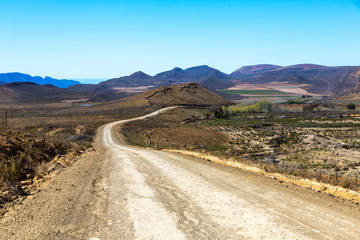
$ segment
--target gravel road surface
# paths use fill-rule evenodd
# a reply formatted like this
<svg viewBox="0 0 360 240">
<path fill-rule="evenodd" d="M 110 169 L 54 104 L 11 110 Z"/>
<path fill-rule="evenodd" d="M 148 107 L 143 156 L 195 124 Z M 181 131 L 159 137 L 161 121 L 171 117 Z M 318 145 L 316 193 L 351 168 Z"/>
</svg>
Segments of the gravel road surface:
<svg viewBox="0 0 360 240">
<path fill-rule="evenodd" d="M 86 154 L 71 166 L 53 178 L 43 190 L 29 197 L 9 212 L 0 222 L 0 239 L 187 239 L 360 239 L 360 223 L 359 210 L 350 203 L 292 185 L 282 184 L 271 179 L 190 157 L 166 152 L 144 149 L 125 145 L 117 133 L 116 126 L 128 120 L 108 124 L 99 129 L 95 146 L 96 150 Z M 157 114 L 167 109 L 152 113 L 142 118 Z"/>
</svg>

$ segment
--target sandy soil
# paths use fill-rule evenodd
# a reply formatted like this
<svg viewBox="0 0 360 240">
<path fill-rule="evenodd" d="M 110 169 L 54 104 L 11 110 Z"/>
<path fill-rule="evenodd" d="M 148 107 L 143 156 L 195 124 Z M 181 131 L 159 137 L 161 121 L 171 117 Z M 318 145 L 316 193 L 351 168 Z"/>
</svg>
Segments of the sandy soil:
<svg viewBox="0 0 360 240">
<path fill-rule="evenodd" d="M 177 154 L 137 148 L 124 145 L 114 130 L 118 122 L 101 127 L 96 140 L 96 151 L 88 153 L 58 175 L 52 177 L 50 182 L 38 193 L 28 197 L 22 204 L 15 207 L 0 222 L 0 239 L 360 239 L 360 211 L 352 204 L 290 184 L 283 183 L 257 175 L 212 163 L 192 157 L 185 157 Z"/>
</svg>

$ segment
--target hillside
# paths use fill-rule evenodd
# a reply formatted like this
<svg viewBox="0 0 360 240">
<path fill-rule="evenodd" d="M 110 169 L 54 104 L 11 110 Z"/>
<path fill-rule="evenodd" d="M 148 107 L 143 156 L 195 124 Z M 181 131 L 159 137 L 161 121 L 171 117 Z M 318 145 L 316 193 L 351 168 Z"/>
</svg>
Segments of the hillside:
<svg viewBox="0 0 360 240">
<path fill-rule="evenodd" d="M 255 75 L 251 76 L 243 76 L 238 78 L 239 82 L 244 83 L 261 84 L 273 82 L 281 82 L 293 84 L 309 84 L 305 89 L 310 92 L 315 93 L 321 94 L 330 95 L 338 93 L 349 85 L 344 86 L 340 83 L 342 78 L 356 67 L 350 66 L 346 66 L 330 67 L 318 65 L 310 64 L 300 64 L 291 66 L 276 68 L 271 70 L 267 70 Z"/>
<path fill-rule="evenodd" d="M 204 80 L 199 82 L 200 85 L 205 88 L 222 97 L 226 99 L 237 100 L 239 100 L 243 98 L 243 97 L 239 95 L 226 93 L 222 92 L 219 92 L 218 89 L 224 89 L 229 88 L 237 84 L 236 83 L 234 80 L 222 79 L 219 78 L 215 76 L 210 76 L 212 77 L 207 78 Z"/>
<path fill-rule="evenodd" d="M 239 77 L 247 76 L 259 74 L 263 72 L 276 69 L 281 68 L 281 66 L 268 64 L 258 64 L 260 65 L 256 65 L 244 66 L 232 72 L 232 75 Z"/>
<path fill-rule="evenodd" d="M 226 74 L 216 69 L 210 67 L 206 65 L 201 65 L 203 66 L 199 66 L 188 68 L 184 70 L 180 68 L 175 68 L 172 70 L 163 72 L 158 74 L 153 77 L 158 80 L 159 80 L 164 83 L 168 83 L 169 82 L 174 83 L 193 82 L 197 82 L 213 76 L 214 76 L 220 79 L 232 79 L 232 76 Z"/>
<path fill-rule="evenodd" d="M 353 101 L 360 102 L 360 66 L 355 69 L 351 71 L 347 74 L 344 77 L 341 81 L 341 82 L 345 87 L 346 85 L 345 90 L 338 94 L 337 98 L 339 98 L 339 100 L 348 101 Z M 348 88 L 350 87 L 348 86 L 354 86 L 352 87 Z"/>
<path fill-rule="evenodd" d="M 168 86 L 164 86 L 149 90 L 143 93 L 130 97 L 116 100 L 92 107 L 91 110 L 94 111 L 101 111 L 104 109 L 115 109 L 120 107 L 127 108 L 145 108 L 152 107 L 157 108 L 161 107 L 178 105 L 189 106 L 212 106 L 227 105 L 231 103 L 229 101 L 214 93 L 202 87 L 196 83 L 187 83 L 187 84 Z"/>
<path fill-rule="evenodd" d="M 104 86 L 111 88 L 116 87 L 134 87 L 141 86 L 154 85 L 154 78 L 140 71 L 139 71 L 137 72 L 136 72 L 131 75 L 112 79 L 100 83 L 97 85 Z"/>
<path fill-rule="evenodd" d="M 196 83 L 189 83 L 187 84 L 178 85 L 167 87 L 162 87 L 147 91 L 147 92 L 134 97 L 143 97 L 148 102 L 150 106 L 165 106 L 178 105 L 201 106 L 226 105 L 230 103 L 223 98 L 205 89 Z"/>
<path fill-rule="evenodd" d="M 95 84 L 77 84 L 70 86 L 66 89 L 70 91 L 93 93 L 108 93 L 115 92 L 115 90 L 105 85 Z"/>
<path fill-rule="evenodd" d="M 85 98 L 89 95 L 82 93 L 72 92 L 68 90 L 57 87 L 49 84 L 41 85 L 35 83 L 29 82 L 15 82 L 11 83 L 8 83 L 0 86 L 0 103 L 15 102 L 24 103 L 28 104 L 35 103 L 45 103 L 58 102 L 64 100 L 80 100 Z"/>
<path fill-rule="evenodd" d="M 14 72 L 15 73 L 0 73 L 0 84 L 1 86 L 1 82 L 7 83 L 18 82 L 30 82 L 35 83 L 41 85 L 50 84 L 56 86 L 60 88 L 66 88 L 72 85 L 76 84 L 80 84 L 81 83 L 77 81 L 64 79 L 60 80 L 49 77 L 48 76 L 44 78 L 37 76 L 33 76 L 26 74 Z"/>
<path fill-rule="evenodd" d="M 210 77 L 214 76 L 220 79 L 225 79 L 229 80 L 233 79 L 233 76 L 223 73 L 218 70 L 205 65 L 188 68 L 184 70 L 180 68 L 174 68 L 174 69 L 157 74 L 155 76 L 151 76 L 140 71 L 136 72 L 131 75 L 112 79 L 99 83 L 98 86 L 105 86 L 110 88 L 123 87 L 128 87 L 151 86 L 170 85 L 191 82 L 198 82 Z M 77 85 L 76 88 L 81 91 L 94 91 L 88 86 Z"/>
</svg>

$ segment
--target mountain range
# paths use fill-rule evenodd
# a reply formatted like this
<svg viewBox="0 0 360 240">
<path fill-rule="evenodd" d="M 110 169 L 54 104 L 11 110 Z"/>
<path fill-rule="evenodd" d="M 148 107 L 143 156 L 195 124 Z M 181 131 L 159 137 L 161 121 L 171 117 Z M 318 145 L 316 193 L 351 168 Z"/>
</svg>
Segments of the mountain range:
<svg viewBox="0 0 360 240">
<path fill-rule="evenodd" d="M 255 84 L 282 83 L 302 85 L 302 88 L 311 93 L 330 96 L 347 96 L 353 94 L 360 94 L 360 67 L 352 66 L 339 66 L 331 67 L 312 64 L 301 64 L 289 66 L 282 66 L 266 64 L 246 66 L 240 68 L 229 74 L 224 73 L 218 70 L 205 65 L 188 68 L 187 69 L 175 68 L 171 70 L 162 72 L 152 76 L 140 71 L 134 73 L 130 75 L 111 79 L 95 84 L 84 84 L 71 80 L 59 80 L 48 77 L 43 78 L 39 77 L 32 77 L 26 74 L 16 73 L 0 74 L 0 85 L 5 83 L 0 93 L 1 97 L 6 91 L 9 96 L 9 90 L 14 91 L 15 85 L 10 89 L 6 83 L 11 81 L 22 82 L 34 82 L 37 84 L 51 84 L 63 88 L 67 87 L 64 92 L 64 96 L 70 96 L 75 93 L 79 93 L 79 98 L 86 97 L 95 101 L 106 101 L 130 96 L 153 88 L 196 82 L 207 89 L 228 99 L 238 99 L 242 96 L 217 91 L 230 88 L 240 84 Z M 32 89 L 37 87 L 32 85 Z M 59 93 L 60 89 L 55 90 Z M 39 92 L 46 92 L 42 90 Z"/>
<path fill-rule="evenodd" d="M 76 84 L 80 84 L 80 82 L 72 80 L 62 79 L 61 80 L 52 78 L 47 76 L 44 78 L 37 76 L 32 76 L 28 74 L 18 73 L 19 72 L 15 72 L 11 73 L 0 73 L 0 85 L 7 83 L 18 82 L 30 82 L 35 83 L 41 85 L 49 84 L 62 88 L 66 88 L 72 85 Z"/>
<path fill-rule="evenodd" d="M 349 74 L 357 67 L 353 66 L 339 66 L 333 67 L 311 64 L 303 64 L 288 66 L 283 66 L 264 64 L 256 65 L 242 67 L 229 74 L 224 73 L 218 70 L 205 65 L 185 69 L 177 68 L 151 76 L 142 72 L 136 72 L 132 75 L 111 79 L 98 84 L 86 85 L 74 85 L 69 87 L 70 90 L 84 92 L 95 92 L 100 90 L 106 92 L 117 91 L 113 88 L 124 87 L 136 87 L 147 86 L 156 87 L 164 85 L 170 85 L 181 84 L 191 82 L 196 82 L 208 89 L 215 92 L 219 89 L 225 89 L 242 83 L 259 84 L 264 84 L 272 82 L 294 84 L 300 84 L 307 85 L 303 88 L 311 93 L 327 95 L 337 94 L 345 90 L 357 86 L 357 81 L 349 78 Z"/>
</svg>

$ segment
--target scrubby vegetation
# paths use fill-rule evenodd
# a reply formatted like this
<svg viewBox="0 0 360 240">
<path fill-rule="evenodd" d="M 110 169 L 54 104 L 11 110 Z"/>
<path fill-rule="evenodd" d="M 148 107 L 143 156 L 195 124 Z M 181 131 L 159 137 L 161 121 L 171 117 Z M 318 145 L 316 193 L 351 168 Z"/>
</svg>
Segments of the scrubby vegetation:
<svg viewBox="0 0 360 240">
<path fill-rule="evenodd" d="M 345 105 L 346 108 L 350 110 L 355 110 L 356 109 L 356 105 L 353 103 L 349 103 Z"/>
<path fill-rule="evenodd" d="M 205 152 L 226 157 L 230 157 L 256 165 L 270 172 L 280 172 L 304 177 L 355 189 L 359 189 L 360 179 L 356 181 L 360 173 L 360 118 L 351 113 L 335 111 L 339 108 L 320 104 L 316 107 L 327 109 L 333 109 L 333 111 L 292 111 L 284 105 L 278 105 L 265 101 L 253 104 L 241 104 L 234 106 L 217 108 L 205 110 L 193 109 L 178 109 L 154 118 L 126 124 L 122 131 L 127 138 L 129 143 L 142 146 L 160 148 L 172 148 Z"/>
<path fill-rule="evenodd" d="M 112 110 L 94 111 L 83 111 L 87 108 L 48 108 L 34 107 L 12 109 L 7 111 L 7 124 L 3 123 L 0 127 L 0 208 L 6 202 L 11 201 L 22 195 L 28 194 L 28 185 L 42 179 L 51 169 L 53 159 L 66 159 L 66 164 L 71 164 L 76 158 L 81 153 L 92 147 L 93 139 L 99 126 L 105 123 L 117 120 L 123 118 L 127 118 L 143 114 L 145 109 L 141 108 L 138 109 L 118 108 Z M 5 110 L 0 110 L 0 119 L 5 117 Z"/>
</svg>

